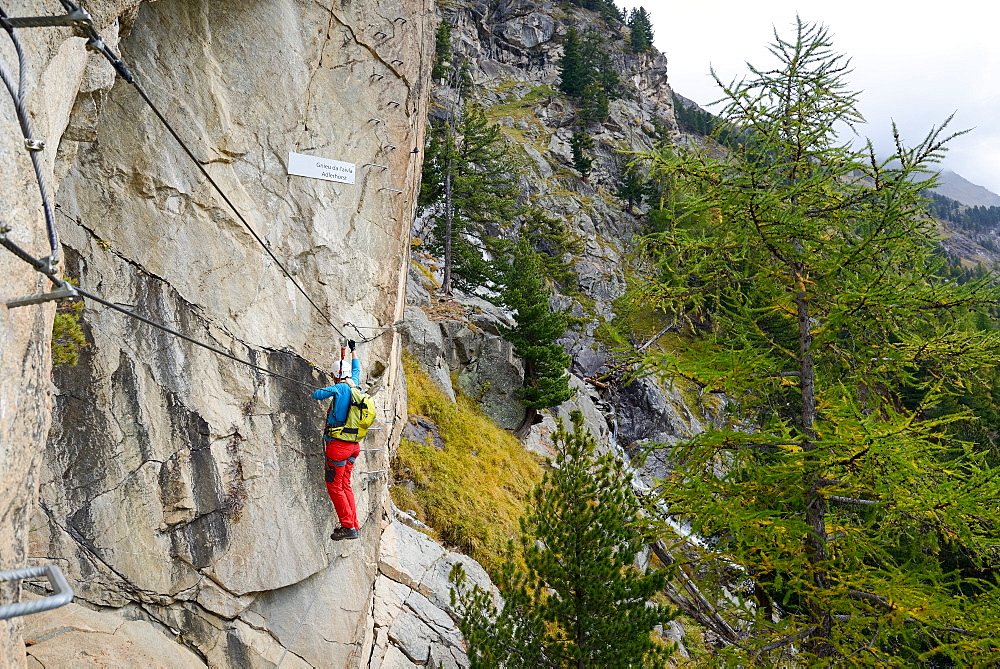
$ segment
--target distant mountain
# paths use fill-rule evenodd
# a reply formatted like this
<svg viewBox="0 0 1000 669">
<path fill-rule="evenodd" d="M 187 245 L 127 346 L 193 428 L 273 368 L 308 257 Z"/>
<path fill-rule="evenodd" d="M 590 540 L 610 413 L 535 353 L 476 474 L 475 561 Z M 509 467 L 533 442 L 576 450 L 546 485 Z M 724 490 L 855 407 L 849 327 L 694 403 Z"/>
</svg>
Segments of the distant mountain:
<svg viewBox="0 0 1000 669">
<path fill-rule="evenodd" d="M 1000 206 L 1000 196 L 979 185 L 974 184 L 952 171 L 944 170 L 940 176 L 940 186 L 934 191 L 968 206 Z"/>
</svg>

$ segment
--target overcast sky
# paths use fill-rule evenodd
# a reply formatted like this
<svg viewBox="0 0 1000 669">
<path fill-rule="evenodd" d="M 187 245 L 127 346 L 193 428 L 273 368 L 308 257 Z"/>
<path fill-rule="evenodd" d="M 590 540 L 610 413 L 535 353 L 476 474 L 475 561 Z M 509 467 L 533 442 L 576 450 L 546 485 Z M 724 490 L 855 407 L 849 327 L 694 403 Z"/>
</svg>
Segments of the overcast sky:
<svg viewBox="0 0 1000 669">
<path fill-rule="evenodd" d="M 667 55 L 669 80 L 676 92 L 704 106 L 721 96 L 708 71 L 711 65 L 725 81 L 746 72 L 745 63 L 768 67 L 776 62 L 766 49 L 773 38 L 773 27 L 785 38 L 792 37 L 796 13 L 805 21 L 824 23 L 832 32 L 834 49 L 852 58 L 853 73 L 847 77 L 851 87 L 862 92 L 859 105 L 868 123 L 858 131 L 887 149 L 891 140 L 891 121 L 895 120 L 905 141 L 912 145 L 955 111 L 951 129 L 976 128 L 952 142 L 943 165 L 973 182 L 1000 194 L 1000 28 L 993 4 L 966 0 L 930 3 L 904 2 L 900 0 L 840 0 L 836 2 L 797 2 L 785 0 L 617 0 L 628 9 L 642 4 L 652 17 L 656 47 Z"/>
</svg>

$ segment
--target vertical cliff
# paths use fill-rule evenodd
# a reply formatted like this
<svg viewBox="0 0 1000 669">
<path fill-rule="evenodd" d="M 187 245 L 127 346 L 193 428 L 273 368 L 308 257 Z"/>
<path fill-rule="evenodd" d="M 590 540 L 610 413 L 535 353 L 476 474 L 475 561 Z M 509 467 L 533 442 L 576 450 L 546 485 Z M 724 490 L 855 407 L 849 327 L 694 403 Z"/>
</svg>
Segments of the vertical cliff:
<svg viewBox="0 0 1000 669">
<path fill-rule="evenodd" d="M 55 304 L 7 309 L 6 301 L 49 289 L 49 282 L 5 249 L 0 249 L 0 571 L 22 567 L 26 564 L 30 518 L 38 490 L 39 466 L 50 423 L 52 388 L 50 380 L 50 336 Z M 39 154 L 43 180 L 47 182 L 50 196 L 53 192 L 53 166 L 56 149 L 67 126 L 70 110 L 81 84 L 87 60 L 81 39 L 67 40 L 68 31 L 40 30 L 21 34 L 27 74 L 23 81 L 35 137 L 47 145 Z M 9 240 L 37 259 L 51 254 L 38 186 L 10 96 L 0 87 L 0 223 Z M 23 655 L 20 620 L 0 621 L 0 664 L 18 663 Z M 0 36 L 0 55 L 9 80 L 16 91 L 20 80 L 17 54 L 6 33 Z M 2 4 L 10 15 L 37 15 L 56 12 L 58 4 L 38 0 Z M 95 15 L 103 25 L 137 2 L 95 2 Z M 0 601 L 10 602 L 21 596 L 20 582 L 0 584 Z"/>
<path fill-rule="evenodd" d="M 429 2 L 418 0 L 229 2 L 162 0 L 150 3 L 90 2 L 96 26 L 136 74 L 136 79 L 254 230 L 309 296 L 303 296 L 197 170 L 134 89 L 65 28 L 21 33 L 32 46 L 32 108 L 44 132 L 67 274 L 105 299 L 282 376 L 266 375 L 89 301 L 81 319 L 88 343 L 77 366 L 57 368 L 50 435 L 48 337 L 53 305 L 2 312 L 4 481 L 0 541 L 5 567 L 22 564 L 33 489 L 42 488 L 32 522 L 31 557 L 61 565 L 81 600 L 174 637 L 193 651 L 193 661 L 219 666 L 251 666 L 293 660 L 317 666 L 358 666 L 375 643 L 371 616 L 382 529 L 388 517 L 384 476 L 395 415 L 403 412 L 398 335 L 390 328 L 403 314 L 409 226 L 416 200 L 434 22 Z M 354 339 L 380 336 L 359 347 L 364 385 L 376 388 L 381 420 L 358 464 L 356 482 L 363 539 L 345 548 L 329 541 L 336 519 L 325 491 L 319 426 L 325 409 L 309 397 L 310 389 L 329 383 L 308 361 L 325 368 L 338 356 L 342 333 Z M 4 202 L 3 218 L 14 218 L 19 240 L 41 256 L 44 234 L 30 171 L 18 163 L 14 203 Z M 289 151 L 356 164 L 354 185 L 287 175 Z M 39 276 L 4 254 L 4 299 L 39 289 Z M 4 165 L 16 159 L 16 127 L 4 106 Z M 17 15 L 56 13 L 58 3 L 32 2 L 5 9 Z M 6 626 L 7 654 L 16 651 L 16 630 Z"/>
</svg>

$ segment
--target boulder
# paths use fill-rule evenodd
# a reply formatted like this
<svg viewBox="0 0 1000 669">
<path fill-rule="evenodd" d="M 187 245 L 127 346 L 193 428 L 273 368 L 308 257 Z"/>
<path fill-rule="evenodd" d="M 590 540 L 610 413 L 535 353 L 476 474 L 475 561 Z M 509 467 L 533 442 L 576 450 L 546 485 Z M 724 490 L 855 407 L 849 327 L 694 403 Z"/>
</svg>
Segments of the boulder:
<svg viewBox="0 0 1000 669">
<path fill-rule="evenodd" d="M 455 395 L 451 380 L 451 370 L 446 356 L 451 349 L 445 346 L 440 324 L 430 319 L 424 310 L 418 306 L 406 306 L 403 322 L 399 329 L 405 348 L 417 358 L 435 383 L 454 402 Z"/>
<path fill-rule="evenodd" d="M 474 584 L 492 593 L 499 602 L 499 594 L 480 565 L 466 556 L 446 550 L 423 533 L 399 523 L 391 523 L 386 528 L 383 538 L 383 549 L 379 559 L 379 574 L 375 586 L 374 615 L 375 656 L 379 657 L 378 662 L 373 661 L 372 667 L 403 666 L 402 660 L 419 665 L 425 665 L 432 660 L 440 667 L 469 667 L 468 660 L 450 601 L 451 584 L 448 577 L 455 565 L 460 564 L 465 571 L 470 587 Z"/>
</svg>

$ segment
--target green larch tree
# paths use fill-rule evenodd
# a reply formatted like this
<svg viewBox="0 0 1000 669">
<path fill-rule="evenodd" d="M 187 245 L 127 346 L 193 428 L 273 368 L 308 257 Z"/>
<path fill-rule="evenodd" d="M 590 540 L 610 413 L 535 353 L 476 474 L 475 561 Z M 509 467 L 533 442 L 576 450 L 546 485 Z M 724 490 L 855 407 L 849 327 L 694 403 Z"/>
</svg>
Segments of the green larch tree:
<svg viewBox="0 0 1000 669">
<path fill-rule="evenodd" d="M 938 235 L 919 192 L 933 185 L 932 170 L 948 138 L 940 127 L 912 148 L 897 137 L 894 155 L 878 160 L 870 143 L 859 148 L 843 141 L 845 130 L 862 120 L 845 80 L 848 62 L 832 50 L 826 28 L 798 21 L 794 39 L 776 38 L 770 49 L 778 64 L 721 87 L 728 101 L 721 121 L 740 130 L 741 143 L 723 160 L 698 150 L 650 153 L 651 172 L 685 198 L 669 212 L 666 229 L 645 241 L 657 269 L 646 294 L 655 306 L 689 325 L 690 347 L 648 358 L 652 368 L 728 398 L 730 423 L 673 448 L 675 471 L 658 487 L 661 505 L 707 540 L 704 565 L 729 566 L 748 601 L 730 610 L 750 633 L 740 646 L 729 646 L 730 662 L 752 665 L 779 662 L 778 653 L 797 651 L 796 663 L 832 664 L 985 666 L 1000 661 L 1000 597 L 997 585 L 1000 515 L 1000 476 L 974 444 L 957 437 L 951 425 L 971 418 L 967 411 L 940 412 L 944 400 L 993 370 L 998 350 L 997 332 L 962 326 L 967 313 L 996 304 L 999 294 L 990 277 L 960 285 L 943 277 L 933 249 Z M 967 568 L 955 569 L 946 557 L 960 554 Z"/>
<path fill-rule="evenodd" d="M 460 569 L 453 572 L 452 602 L 462 617 L 460 627 L 469 644 L 470 666 L 509 669 L 547 667 L 663 667 L 670 647 L 651 638 L 654 627 L 666 623 L 676 615 L 674 611 L 649 600 L 666 585 L 666 572 L 641 570 L 634 564 L 647 539 L 640 525 L 640 507 L 620 461 L 610 455 L 596 456 L 596 439 L 584 428 L 582 413 L 573 412 L 571 433 L 560 423 L 554 438 L 556 456 L 553 466 L 533 494 L 522 525 L 520 542 L 524 565 L 509 559 L 498 580 L 505 600 L 499 611 L 489 594 L 477 587 L 469 588 Z"/>
</svg>

